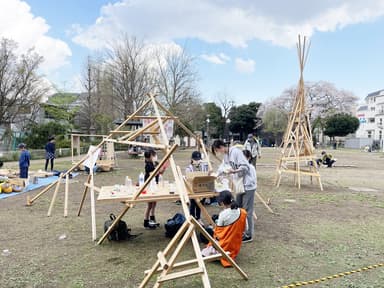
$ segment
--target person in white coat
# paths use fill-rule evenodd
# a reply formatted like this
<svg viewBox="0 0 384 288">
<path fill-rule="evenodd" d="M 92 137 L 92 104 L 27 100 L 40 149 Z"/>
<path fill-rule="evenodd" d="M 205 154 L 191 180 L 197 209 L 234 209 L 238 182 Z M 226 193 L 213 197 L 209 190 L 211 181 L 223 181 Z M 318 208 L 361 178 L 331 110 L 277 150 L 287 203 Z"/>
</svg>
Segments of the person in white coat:
<svg viewBox="0 0 384 288">
<path fill-rule="evenodd" d="M 256 164 L 257 158 L 261 158 L 261 149 L 260 144 L 257 138 L 252 134 L 248 134 L 248 137 L 244 144 L 244 150 L 247 150 L 251 152 L 252 157 L 250 162 L 255 168 L 256 166 Z"/>
</svg>

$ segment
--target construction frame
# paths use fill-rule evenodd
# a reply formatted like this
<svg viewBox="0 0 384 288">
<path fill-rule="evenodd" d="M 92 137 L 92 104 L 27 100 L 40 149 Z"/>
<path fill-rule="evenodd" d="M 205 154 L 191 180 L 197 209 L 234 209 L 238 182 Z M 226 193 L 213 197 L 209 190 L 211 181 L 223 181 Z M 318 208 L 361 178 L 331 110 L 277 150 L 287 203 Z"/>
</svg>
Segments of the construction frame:
<svg viewBox="0 0 384 288">
<path fill-rule="evenodd" d="M 293 174 L 295 184 L 300 190 L 302 176 L 309 176 L 311 180 L 315 177 L 322 192 L 323 189 L 320 174 L 316 164 L 315 150 L 313 144 L 311 126 L 305 103 L 306 98 L 303 73 L 307 58 L 310 45 L 309 40 L 308 43 L 305 36 L 302 42 L 300 34 L 298 37 L 297 50 L 299 61 L 300 73 L 300 77 L 295 98 L 293 103 L 292 110 L 289 115 L 288 124 L 283 138 L 281 154 L 276 169 L 276 185 L 279 187 L 283 173 Z"/>
<path fill-rule="evenodd" d="M 134 194 L 131 201 L 127 201 L 124 208 L 101 238 L 97 244 L 101 244 L 124 215 L 133 206 L 132 202 L 140 196 L 165 163 L 169 164 L 175 181 L 176 189 L 186 220 L 181 228 L 163 251 L 158 252 L 157 260 L 150 270 L 145 271 L 145 277 L 139 287 L 146 287 L 155 273 L 160 273 L 153 287 L 159 287 L 165 282 L 193 275 L 201 275 L 202 287 L 211 287 L 206 267 L 205 262 L 226 258 L 240 275 L 247 280 L 248 276 L 226 252 L 220 246 L 190 214 L 189 209 L 190 199 L 188 194 L 191 190 L 184 178 L 172 155 L 178 145 L 174 143 L 171 147 L 163 123 L 172 119 L 190 136 L 195 138 L 198 146 L 204 154 L 210 170 L 212 169 L 208 154 L 202 140 L 196 136 L 156 99 L 151 93 L 147 101 L 106 137 L 85 156 L 75 164 L 66 172 L 60 175 L 58 180 L 52 183 L 33 198 L 27 200 L 29 206 L 40 197 L 56 185 L 47 215 L 50 216 L 62 179 L 65 179 L 65 187 L 64 216 L 67 216 L 68 193 L 69 187 L 69 174 L 83 163 L 92 157 L 96 159 L 95 154 L 105 142 L 120 143 L 164 150 L 164 156 L 145 182 Z M 78 214 L 79 215 L 89 188 L 91 197 L 92 237 L 96 240 L 95 211 L 95 199 L 94 192 L 99 188 L 94 185 L 92 168 L 86 183 Z M 219 254 L 202 258 L 197 232 L 202 233 L 212 244 Z M 154 120 L 136 131 L 126 131 L 122 129 L 126 123 L 132 119 L 144 119 L 142 117 Z M 178 257 L 181 253 L 191 239 L 195 258 L 186 261 L 176 262 Z M 152 134 L 155 143 L 138 142 L 134 140 L 141 134 Z M 146 106 L 151 104 L 154 111 L 154 116 L 139 116 Z M 208 214 L 201 205 L 203 214 Z M 160 114 L 160 108 L 165 115 Z M 189 268 L 192 264 L 195 268 Z"/>
</svg>

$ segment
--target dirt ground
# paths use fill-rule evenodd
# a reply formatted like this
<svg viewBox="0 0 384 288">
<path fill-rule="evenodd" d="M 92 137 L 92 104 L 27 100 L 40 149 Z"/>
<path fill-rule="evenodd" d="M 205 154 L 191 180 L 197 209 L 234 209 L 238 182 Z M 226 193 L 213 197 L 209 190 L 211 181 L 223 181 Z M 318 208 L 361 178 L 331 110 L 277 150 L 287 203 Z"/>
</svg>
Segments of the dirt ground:
<svg viewBox="0 0 384 288">
<path fill-rule="evenodd" d="M 331 150 L 332 154 L 338 159 L 334 168 L 320 168 L 324 191 L 320 191 L 318 185 L 304 177 L 301 191 L 296 188 L 291 177 L 284 177 L 279 188 L 275 188 L 274 181 L 278 149 L 264 148 L 262 157 L 257 163 L 258 191 L 265 199 L 271 199 L 272 215 L 256 198 L 255 207 L 258 218 L 256 222 L 254 242 L 244 244 L 236 262 L 250 276 L 247 282 L 232 268 L 223 269 L 219 263 L 207 263 L 211 287 L 279 287 L 297 281 L 308 281 L 384 262 L 384 179 L 383 174 L 384 162 L 383 153 L 367 153 L 356 150 Z M 63 218 L 64 184 L 60 189 L 51 217 L 46 216 L 54 189 L 39 197 L 30 208 L 25 205 L 27 195 L 32 197 L 42 190 L 31 191 L 0 201 L 0 287 L 138 287 L 144 276 L 143 272 L 151 267 L 157 258 L 157 252 L 164 249 L 169 241 L 164 235 L 164 227 L 151 231 L 145 230 L 142 225 L 145 205 L 139 204 L 129 211 L 124 218 L 134 234 L 143 233 L 134 240 L 123 242 L 106 242 L 98 246 L 91 239 L 90 201 L 88 197 L 80 217 L 76 216 L 87 176 L 82 173 L 71 180 L 68 218 Z M 384 266 L 374 269 L 310 285 L 314 287 L 344 287 L 353 288 L 384 287 Z M 144 167 L 143 160 L 132 160 L 120 155 L 118 161 L 119 167 L 112 172 L 98 173 L 95 178 L 96 186 L 123 184 L 126 175 L 136 178 Z M 118 213 L 124 206 L 120 203 L 96 203 L 97 236 L 102 236 L 104 222 L 110 213 Z M 182 208 L 172 202 L 158 202 L 157 217 L 162 224 Z M 193 276 L 165 283 L 163 287 L 202 287 L 200 276 Z M 182 167 L 187 165 L 191 150 L 182 150 L 175 154 L 176 163 Z M 56 169 L 68 169 L 71 165 L 69 159 L 57 159 Z M 35 170 L 43 168 L 43 160 L 34 160 L 31 169 Z M 183 252 L 182 258 L 189 259 L 192 254 L 190 244 Z M 209 213 L 218 213 L 220 208 L 207 206 Z M 6 167 L 15 167 L 16 163 L 6 163 Z M 172 175 L 168 171 L 164 177 L 168 178 Z"/>
</svg>

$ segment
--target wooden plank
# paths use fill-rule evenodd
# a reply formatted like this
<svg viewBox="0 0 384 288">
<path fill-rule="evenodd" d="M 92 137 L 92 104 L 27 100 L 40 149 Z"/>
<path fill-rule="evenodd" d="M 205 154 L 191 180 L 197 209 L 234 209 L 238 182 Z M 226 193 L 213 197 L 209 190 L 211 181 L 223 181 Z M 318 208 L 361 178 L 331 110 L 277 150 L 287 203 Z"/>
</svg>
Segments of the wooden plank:
<svg viewBox="0 0 384 288">
<path fill-rule="evenodd" d="M 178 272 L 174 272 L 163 276 L 159 276 L 157 281 L 160 283 L 166 282 L 167 281 L 185 277 L 193 275 L 200 274 L 204 273 L 204 270 L 202 268 L 198 267 L 196 268 L 195 268 Z"/>
<path fill-rule="evenodd" d="M 47 215 L 48 217 L 51 216 L 52 210 L 55 200 L 57 196 L 57 195 L 60 185 L 60 183 L 62 182 L 58 181 L 52 198 L 48 211 Z M 59 180 L 63 178 L 59 177 Z"/>
<path fill-rule="evenodd" d="M 189 260 L 188 260 L 176 263 L 173 266 L 174 269 L 181 268 L 192 265 L 197 264 L 197 259 L 191 259 Z M 218 254 L 206 256 L 207 257 L 203 257 L 204 262 L 211 262 L 219 260 L 223 257 L 222 256 L 219 252 Z M 146 270 L 143 272 L 147 275 L 152 270 Z M 156 272 L 160 272 L 163 270 L 161 267 L 157 269 Z M 230 252 L 226 252 L 227 255 L 230 255 Z"/>
<path fill-rule="evenodd" d="M 69 185 L 69 174 L 67 174 L 65 180 L 65 187 L 64 204 L 64 217 L 67 217 L 68 215 L 68 201 Z"/>
<path fill-rule="evenodd" d="M 169 266 L 166 259 L 165 259 L 164 255 L 160 250 L 157 254 L 158 259 L 162 268 L 162 269 L 166 270 L 170 267 Z"/>
<path fill-rule="evenodd" d="M 297 170 L 289 169 L 284 169 L 280 171 L 282 172 L 296 174 L 300 173 L 303 174 L 311 176 L 320 177 L 320 175 L 319 174 L 314 172 L 304 171 L 297 172 Z"/>
</svg>

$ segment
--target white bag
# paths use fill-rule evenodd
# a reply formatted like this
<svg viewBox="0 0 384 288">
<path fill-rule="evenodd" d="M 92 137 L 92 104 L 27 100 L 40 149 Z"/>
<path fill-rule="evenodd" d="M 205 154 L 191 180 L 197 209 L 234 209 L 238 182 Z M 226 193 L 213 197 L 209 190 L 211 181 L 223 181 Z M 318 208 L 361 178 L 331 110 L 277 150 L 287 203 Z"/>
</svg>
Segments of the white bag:
<svg viewBox="0 0 384 288">
<path fill-rule="evenodd" d="M 233 174 L 232 181 L 232 190 L 235 195 L 240 194 L 246 193 L 245 192 L 243 178 L 237 174 Z"/>
</svg>

